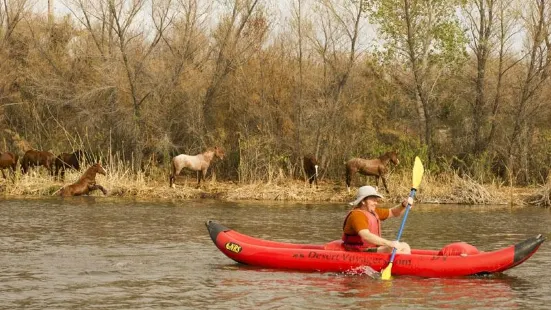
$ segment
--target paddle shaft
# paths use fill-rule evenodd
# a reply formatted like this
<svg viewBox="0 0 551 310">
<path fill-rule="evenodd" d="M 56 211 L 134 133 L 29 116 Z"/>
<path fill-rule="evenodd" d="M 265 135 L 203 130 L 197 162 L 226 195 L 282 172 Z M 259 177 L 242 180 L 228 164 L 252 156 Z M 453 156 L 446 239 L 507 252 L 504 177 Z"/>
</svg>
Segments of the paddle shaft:
<svg viewBox="0 0 551 310">
<path fill-rule="evenodd" d="M 401 225 L 399 229 L 396 241 L 399 241 L 401 237 L 405 224 L 411 205 L 408 203 L 406 207 L 405 213 L 402 218 Z M 395 258 L 396 252 L 396 248 L 393 248 L 391 256 L 389 263 L 392 264 Z M 410 192 L 410 193 L 409 197 L 414 198 L 416 193 L 416 189 L 412 188 Z"/>
</svg>

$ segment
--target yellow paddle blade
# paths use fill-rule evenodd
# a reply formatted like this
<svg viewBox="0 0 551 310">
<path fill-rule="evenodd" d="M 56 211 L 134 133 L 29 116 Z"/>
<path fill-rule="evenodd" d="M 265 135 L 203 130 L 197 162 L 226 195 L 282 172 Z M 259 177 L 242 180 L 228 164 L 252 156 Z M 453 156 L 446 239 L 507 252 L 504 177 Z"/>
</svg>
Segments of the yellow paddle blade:
<svg viewBox="0 0 551 310">
<path fill-rule="evenodd" d="M 391 261 L 388 266 L 382 271 L 381 275 L 381 279 L 384 280 L 390 280 L 391 276 L 391 271 L 393 263 Z"/>
<path fill-rule="evenodd" d="M 413 169 L 412 184 L 412 188 L 413 188 L 417 189 L 420 184 L 424 172 L 424 168 L 422 163 L 419 157 L 417 156 L 416 156 Z"/>
</svg>

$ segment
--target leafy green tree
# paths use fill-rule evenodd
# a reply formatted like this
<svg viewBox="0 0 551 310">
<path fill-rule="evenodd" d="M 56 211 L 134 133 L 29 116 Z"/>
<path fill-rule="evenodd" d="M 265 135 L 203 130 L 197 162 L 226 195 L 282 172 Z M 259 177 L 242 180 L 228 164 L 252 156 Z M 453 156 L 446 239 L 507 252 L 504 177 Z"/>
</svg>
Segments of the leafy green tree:
<svg viewBox="0 0 551 310">
<path fill-rule="evenodd" d="M 383 41 L 383 49 L 391 61 L 401 64 L 406 68 L 407 79 L 403 85 L 406 91 L 410 91 L 418 115 L 419 125 L 423 130 L 420 138 L 428 148 L 429 163 L 433 155 L 433 134 L 438 104 L 435 100 L 439 97 L 434 92 L 437 85 L 442 82 L 442 75 L 448 72 L 464 59 L 466 39 L 457 15 L 449 12 L 455 12 L 462 2 L 458 0 L 369 0 L 367 7 L 372 21 L 377 27 Z"/>
</svg>

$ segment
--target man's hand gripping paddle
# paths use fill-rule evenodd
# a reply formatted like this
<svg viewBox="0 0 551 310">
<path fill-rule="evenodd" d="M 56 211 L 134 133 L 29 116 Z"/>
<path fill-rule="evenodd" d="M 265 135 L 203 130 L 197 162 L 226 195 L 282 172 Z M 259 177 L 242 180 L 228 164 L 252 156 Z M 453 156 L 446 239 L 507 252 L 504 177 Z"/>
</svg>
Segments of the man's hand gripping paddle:
<svg viewBox="0 0 551 310">
<path fill-rule="evenodd" d="M 424 171 L 422 163 L 418 156 L 416 157 L 413 169 L 412 183 L 412 187 L 410 193 L 410 197 L 414 198 L 417 189 L 420 184 Z M 395 257 L 396 253 L 396 248 L 393 248 L 392 255 L 391 253 L 390 261 L 388 265 L 382 272 L 381 278 L 384 280 L 389 280 L 391 277 L 391 271 Z M 399 241 L 401 237 L 405 224 L 411 206 L 408 202 L 399 230 L 396 241 Z"/>
</svg>

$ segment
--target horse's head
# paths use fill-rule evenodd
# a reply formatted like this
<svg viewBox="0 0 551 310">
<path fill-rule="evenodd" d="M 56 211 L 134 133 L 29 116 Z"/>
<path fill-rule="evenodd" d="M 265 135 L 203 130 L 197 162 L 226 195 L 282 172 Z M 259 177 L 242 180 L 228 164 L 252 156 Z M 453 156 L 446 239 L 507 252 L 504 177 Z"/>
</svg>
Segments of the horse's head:
<svg viewBox="0 0 551 310">
<path fill-rule="evenodd" d="M 214 152 L 215 156 L 222 160 L 223 160 L 225 156 L 225 152 L 223 148 L 216 146 L 214 148 Z"/>
<path fill-rule="evenodd" d="M 398 153 L 396 151 L 392 151 L 388 153 L 390 157 L 390 161 L 395 165 L 398 165 L 399 164 Z"/>
<path fill-rule="evenodd" d="M 106 170 L 102 167 L 100 163 L 95 163 L 92 167 L 96 172 L 97 173 L 104 175 L 106 175 Z"/>
</svg>

